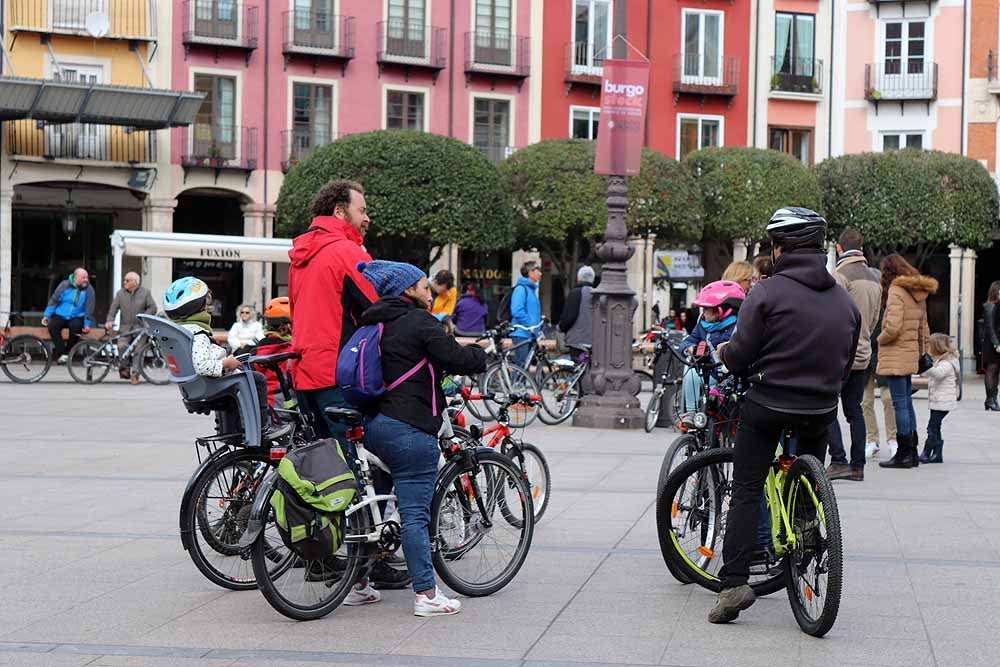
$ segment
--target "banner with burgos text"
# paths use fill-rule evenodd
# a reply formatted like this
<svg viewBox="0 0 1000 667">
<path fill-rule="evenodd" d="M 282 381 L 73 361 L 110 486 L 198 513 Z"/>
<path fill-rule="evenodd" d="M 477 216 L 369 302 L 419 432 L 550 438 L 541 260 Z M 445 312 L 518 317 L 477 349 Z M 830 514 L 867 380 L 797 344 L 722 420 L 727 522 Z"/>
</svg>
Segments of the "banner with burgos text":
<svg viewBox="0 0 1000 667">
<path fill-rule="evenodd" d="M 594 170 L 596 174 L 630 176 L 639 175 L 643 142 L 645 117 L 648 95 L 649 63 L 645 61 L 621 60 L 604 60 L 603 65 L 603 77 L 599 124 Z"/>
</svg>

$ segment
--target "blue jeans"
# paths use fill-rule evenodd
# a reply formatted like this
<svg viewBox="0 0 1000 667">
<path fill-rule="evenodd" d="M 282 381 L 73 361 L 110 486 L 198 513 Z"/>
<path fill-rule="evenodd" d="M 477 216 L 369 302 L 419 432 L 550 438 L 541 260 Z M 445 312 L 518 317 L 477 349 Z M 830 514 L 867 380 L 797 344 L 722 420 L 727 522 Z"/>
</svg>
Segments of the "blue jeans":
<svg viewBox="0 0 1000 667">
<path fill-rule="evenodd" d="M 865 442 L 866 434 L 864 418 L 861 406 L 868 375 L 868 369 L 853 370 L 842 387 L 841 394 L 841 400 L 845 417 L 849 425 L 851 439 L 850 452 L 850 467 L 856 469 L 863 469 L 865 465 Z M 839 422 L 835 421 L 830 424 L 829 435 L 829 452 L 832 463 L 847 465 L 848 461 L 845 450 Z"/>
<path fill-rule="evenodd" d="M 512 349 L 513 359 L 513 363 L 523 368 L 526 368 L 532 348 L 532 344 L 524 344 L 530 339 L 522 338 L 512 337 L 512 342 L 514 346 L 521 345 Z"/>
<path fill-rule="evenodd" d="M 367 424 L 365 446 L 389 466 L 395 486 L 398 507 L 401 517 L 401 543 L 411 577 L 414 592 L 433 590 L 436 584 L 432 562 L 429 529 L 431 504 L 434 491 L 440 453 L 437 438 L 404 422 L 380 414 Z"/>
<path fill-rule="evenodd" d="M 917 424 L 912 399 L 912 379 L 910 375 L 904 376 L 886 376 L 886 380 L 892 397 L 892 402 L 896 419 L 897 435 L 908 435 L 915 434 L 917 430 Z"/>
<path fill-rule="evenodd" d="M 321 438 L 335 437 L 343 447 L 347 446 L 346 435 L 347 427 L 343 424 L 334 423 L 323 411 L 328 407 L 352 407 L 343 397 L 341 390 L 337 386 L 320 389 L 308 390 L 296 390 L 297 397 L 304 412 L 312 415 L 314 428 L 317 436 Z"/>
</svg>

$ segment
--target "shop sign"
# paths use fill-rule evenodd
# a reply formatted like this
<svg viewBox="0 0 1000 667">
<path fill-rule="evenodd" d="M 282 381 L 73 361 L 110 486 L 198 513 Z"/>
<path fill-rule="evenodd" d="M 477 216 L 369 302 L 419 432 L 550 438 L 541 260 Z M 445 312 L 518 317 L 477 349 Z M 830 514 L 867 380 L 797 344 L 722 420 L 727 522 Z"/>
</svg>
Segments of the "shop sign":
<svg viewBox="0 0 1000 667">
<path fill-rule="evenodd" d="M 654 256 L 654 279 L 670 279 L 674 280 L 699 279 L 704 277 L 704 271 L 699 256 L 690 254 L 683 250 L 669 250 L 665 251 L 655 251 Z"/>
<path fill-rule="evenodd" d="M 481 268 L 471 267 L 469 268 L 462 268 L 461 275 L 462 280 L 494 280 L 498 281 L 509 280 L 512 273 L 508 270 L 492 268 Z"/>
</svg>

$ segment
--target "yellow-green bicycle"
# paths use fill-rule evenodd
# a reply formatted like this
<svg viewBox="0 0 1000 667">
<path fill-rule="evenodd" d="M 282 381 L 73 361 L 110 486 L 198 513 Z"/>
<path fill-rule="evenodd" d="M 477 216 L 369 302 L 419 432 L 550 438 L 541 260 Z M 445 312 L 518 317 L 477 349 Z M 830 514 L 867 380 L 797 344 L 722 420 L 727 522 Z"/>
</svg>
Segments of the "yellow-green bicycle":
<svg viewBox="0 0 1000 667">
<path fill-rule="evenodd" d="M 785 588 L 796 620 L 805 633 L 819 637 L 831 630 L 837 617 L 843 582 L 843 549 L 839 514 L 833 488 L 820 462 L 813 456 L 790 457 L 782 454 L 776 457 L 766 479 L 764 493 L 769 514 L 770 544 L 759 548 L 751 564 L 750 585 L 759 597 Z M 731 494 L 733 449 L 709 450 L 691 457 L 675 469 L 663 480 L 657 493 L 656 521 L 661 553 L 670 572 L 682 583 L 695 583 L 717 592 L 721 584 L 718 573 L 722 565 L 722 549 Z"/>
</svg>

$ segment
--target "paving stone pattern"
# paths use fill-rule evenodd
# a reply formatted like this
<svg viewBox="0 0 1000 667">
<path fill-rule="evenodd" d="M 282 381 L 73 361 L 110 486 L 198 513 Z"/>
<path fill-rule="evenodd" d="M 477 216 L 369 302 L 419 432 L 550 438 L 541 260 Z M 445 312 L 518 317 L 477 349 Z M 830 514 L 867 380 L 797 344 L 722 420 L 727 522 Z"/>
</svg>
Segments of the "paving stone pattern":
<svg viewBox="0 0 1000 667">
<path fill-rule="evenodd" d="M 525 437 L 543 448 L 554 474 L 551 506 L 537 529 L 531 553 L 517 580 L 493 597 L 465 600 L 459 616 L 430 619 L 413 618 L 409 591 L 389 591 L 379 605 L 343 609 L 320 621 L 296 624 L 276 614 L 257 592 L 230 592 L 214 587 L 197 572 L 178 539 L 177 509 L 184 485 L 195 466 L 194 437 L 211 432 L 211 418 L 185 413 L 175 387 L 131 386 L 113 379 L 100 386 L 75 386 L 61 368 L 41 383 L 27 387 L 0 381 L 0 423 L 7 463 L 1 475 L 0 665 L 64 666 L 400 665 L 406 667 L 520 667 L 625 665 L 1000 665 L 1000 519 L 1000 415 L 983 412 L 981 382 L 970 379 L 966 398 L 944 424 L 946 464 L 889 472 L 869 463 L 865 483 L 836 482 L 847 551 L 845 592 L 837 626 L 820 641 L 800 633 L 783 592 L 761 600 L 730 626 L 711 626 L 704 619 L 714 600 L 707 590 L 676 584 L 662 563 L 654 530 L 653 500 L 660 460 L 674 432 L 624 433 L 534 425 Z M 926 399 L 917 395 L 918 423 L 926 425 Z"/>
</svg>

